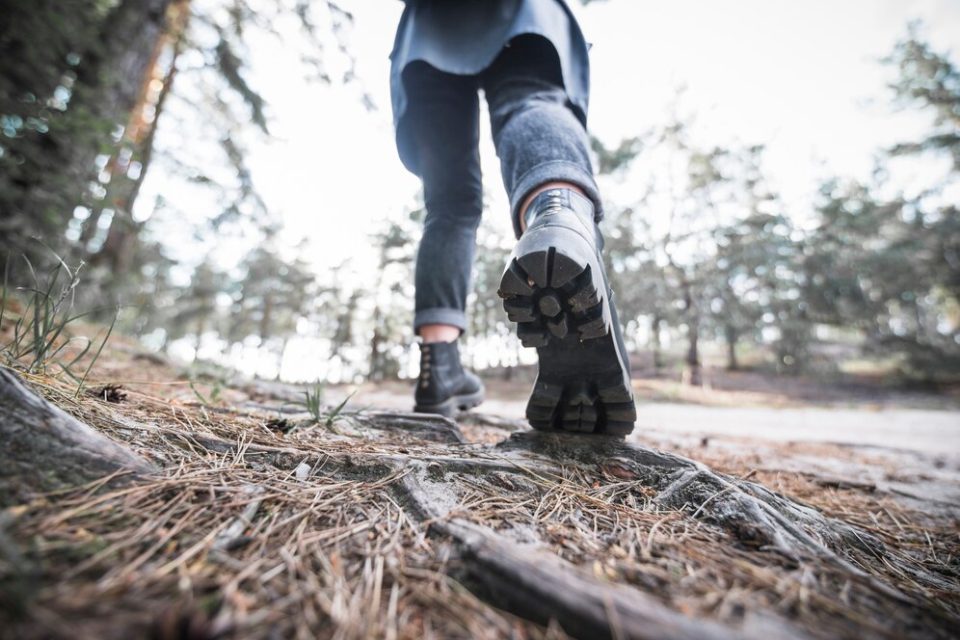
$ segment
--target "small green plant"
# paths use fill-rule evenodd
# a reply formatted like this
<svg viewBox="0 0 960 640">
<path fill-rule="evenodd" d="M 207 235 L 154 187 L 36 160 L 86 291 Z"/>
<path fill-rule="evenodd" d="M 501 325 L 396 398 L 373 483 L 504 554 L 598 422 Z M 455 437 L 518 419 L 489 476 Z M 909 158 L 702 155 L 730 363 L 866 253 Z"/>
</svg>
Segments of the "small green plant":
<svg viewBox="0 0 960 640">
<path fill-rule="evenodd" d="M 322 384 L 316 383 L 312 389 L 305 390 L 303 404 L 315 422 L 323 422 L 326 428 L 332 428 L 336 419 L 342 412 L 356 391 L 352 392 L 341 402 L 329 412 L 324 415 L 322 401 L 324 393 L 324 389 Z"/>
<path fill-rule="evenodd" d="M 209 363 L 194 363 L 189 372 L 187 381 L 191 390 L 199 402 L 204 405 L 211 405 L 216 404 L 219 400 L 224 387 L 224 380 L 220 377 L 223 373 L 221 369 Z M 204 394 L 197 385 L 201 379 L 207 379 L 212 378 L 212 383 L 207 394 Z"/>
<path fill-rule="evenodd" d="M 23 256 L 33 280 L 33 286 L 15 288 L 27 299 L 24 308 L 18 312 L 11 340 L 0 349 L 9 366 L 23 367 L 28 373 L 45 372 L 54 365 L 78 384 L 75 396 L 80 393 L 88 375 L 111 335 L 119 314 L 118 310 L 87 367 L 82 372 L 74 369 L 98 341 L 79 336 L 66 338 L 65 331 L 69 325 L 93 312 L 74 313 L 75 295 L 84 263 L 73 269 L 58 255 L 51 250 L 57 262 L 45 278 L 41 278 L 28 258 Z M 5 263 L 2 302 L 0 302 L 0 328 L 8 312 L 9 284 L 9 255 Z M 73 358 L 68 358 L 66 348 L 78 341 L 84 342 L 83 348 Z"/>
<path fill-rule="evenodd" d="M 336 419 L 345 408 L 350 399 L 354 396 L 357 390 L 354 390 L 328 414 L 324 425 L 328 428 L 332 428 Z"/>
<path fill-rule="evenodd" d="M 188 379 L 188 383 L 192 392 L 193 392 L 199 402 L 204 405 L 209 404 L 207 399 L 195 385 L 195 381 L 191 378 L 192 379 Z"/>
<path fill-rule="evenodd" d="M 229 369 L 210 361 L 197 359 L 191 364 L 187 376 L 190 389 L 201 404 L 208 405 L 216 404 L 220 400 L 222 392 L 227 385 L 227 378 L 230 374 Z M 197 385 L 202 382 L 210 384 L 207 393 L 202 392 Z"/>
<path fill-rule="evenodd" d="M 315 421 L 321 421 L 322 415 L 322 402 L 324 389 L 322 384 L 316 383 L 312 391 L 308 389 L 304 391 L 305 398 L 303 404 Z"/>
</svg>

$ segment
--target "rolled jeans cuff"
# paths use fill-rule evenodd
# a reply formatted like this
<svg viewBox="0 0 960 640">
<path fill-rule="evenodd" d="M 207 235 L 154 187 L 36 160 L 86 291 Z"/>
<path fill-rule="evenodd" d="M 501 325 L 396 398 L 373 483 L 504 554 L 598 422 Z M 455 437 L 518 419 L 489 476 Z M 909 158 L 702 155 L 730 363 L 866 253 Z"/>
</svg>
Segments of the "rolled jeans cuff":
<svg viewBox="0 0 960 640">
<path fill-rule="evenodd" d="M 568 182 L 579 186 L 593 203 L 594 209 L 594 218 L 597 223 L 604 217 L 598 188 L 592 174 L 577 164 L 566 160 L 556 160 L 537 165 L 523 174 L 516 183 L 510 195 L 512 220 L 516 237 L 520 237 L 522 232 L 519 219 L 520 209 L 528 195 L 538 187 L 549 182 Z"/>
<path fill-rule="evenodd" d="M 466 316 L 464 312 L 458 309 L 437 307 L 415 311 L 414 320 L 414 330 L 417 334 L 420 327 L 429 324 L 436 324 L 451 325 L 457 327 L 463 333 L 466 329 Z"/>
</svg>

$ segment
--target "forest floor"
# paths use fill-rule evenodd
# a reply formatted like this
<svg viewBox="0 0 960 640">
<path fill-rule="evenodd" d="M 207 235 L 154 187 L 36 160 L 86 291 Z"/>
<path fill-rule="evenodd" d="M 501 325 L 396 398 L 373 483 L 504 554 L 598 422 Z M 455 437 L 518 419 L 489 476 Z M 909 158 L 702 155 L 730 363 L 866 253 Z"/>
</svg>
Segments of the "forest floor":
<svg viewBox="0 0 960 640">
<path fill-rule="evenodd" d="M 916 506 L 922 510 L 941 502 L 955 506 L 960 516 L 960 399 L 955 392 L 941 393 L 884 388 L 875 382 L 830 383 L 807 378 L 715 370 L 706 372 L 713 385 L 695 387 L 661 377 L 634 378 L 638 423 L 628 441 L 672 451 L 712 463 L 715 468 L 730 469 L 727 459 L 735 459 L 741 467 L 750 459 L 761 461 L 767 469 L 841 477 L 866 486 L 880 486 L 903 497 L 922 496 Z M 394 381 L 327 388 L 328 401 L 337 404 L 349 397 L 351 406 L 410 411 L 412 392 L 409 382 Z M 477 409 L 481 413 L 522 422 L 532 377 L 521 375 L 518 380 L 486 379 L 488 400 Z"/>
<path fill-rule="evenodd" d="M 661 380 L 636 381 L 641 420 L 625 444 L 608 438 L 537 436 L 521 421 L 525 381 L 491 383 L 491 402 L 452 421 L 409 414 L 409 385 L 362 386 L 344 408 L 337 408 L 348 389 L 329 389 L 319 421 L 305 412 L 302 388 L 231 376 L 198 376 L 118 338 L 104 351 L 82 396 L 54 376 L 22 375 L 36 393 L 157 465 L 156 476 L 118 488 L 103 482 L 43 496 L 0 512 L 0 637 L 154 638 L 275 637 L 450 637 L 517 638 L 610 637 L 954 638 L 960 623 L 960 419 L 951 397 L 938 404 L 870 400 L 840 407 L 795 396 L 717 388 L 688 392 Z"/>
</svg>

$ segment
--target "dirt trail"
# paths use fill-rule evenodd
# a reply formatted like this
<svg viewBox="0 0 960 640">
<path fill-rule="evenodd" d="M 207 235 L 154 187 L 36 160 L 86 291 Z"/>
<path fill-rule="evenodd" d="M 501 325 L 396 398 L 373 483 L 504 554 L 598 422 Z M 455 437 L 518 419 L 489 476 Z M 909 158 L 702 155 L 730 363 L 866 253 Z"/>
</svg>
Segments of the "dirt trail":
<svg viewBox="0 0 960 640">
<path fill-rule="evenodd" d="M 746 408 L 706 407 L 669 403 L 639 405 L 638 426 L 642 429 L 651 429 L 657 432 L 732 436 L 781 441 L 825 442 L 902 449 L 938 455 L 960 455 L 960 413 L 944 411 L 901 409 L 868 410 L 860 409 L 795 408 L 773 409 L 757 407 Z"/>
<path fill-rule="evenodd" d="M 679 403 L 638 401 L 637 433 L 683 436 L 715 436 L 764 440 L 779 442 L 815 442 L 898 449 L 960 460 L 960 412 L 916 409 L 800 408 L 736 407 L 713 407 Z M 351 401 L 352 405 L 361 406 L 368 405 L 399 410 L 411 410 L 410 396 L 393 389 L 362 388 Z M 525 401 L 491 398 L 478 409 L 482 412 L 512 419 L 523 419 Z M 337 389 L 330 392 L 330 401 L 337 402 L 347 395 L 344 390 Z"/>
</svg>

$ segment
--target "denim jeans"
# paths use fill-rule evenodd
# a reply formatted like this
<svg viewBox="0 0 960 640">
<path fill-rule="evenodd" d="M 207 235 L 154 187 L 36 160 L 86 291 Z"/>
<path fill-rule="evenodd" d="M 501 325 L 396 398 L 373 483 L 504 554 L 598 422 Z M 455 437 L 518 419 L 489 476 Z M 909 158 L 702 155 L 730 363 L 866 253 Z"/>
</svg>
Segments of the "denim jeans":
<svg viewBox="0 0 960 640">
<path fill-rule="evenodd" d="M 520 36 L 512 41 L 486 70 L 475 76 L 447 74 L 421 61 L 411 62 L 403 71 L 403 83 L 409 97 L 411 135 L 417 148 L 426 209 L 423 233 L 416 259 L 414 330 L 425 324 L 447 324 L 466 330 L 465 304 L 469 292 L 477 229 L 482 213 L 482 181 L 478 148 L 479 128 L 479 89 L 483 89 L 488 104 L 493 138 L 510 204 L 515 233 L 519 238 L 518 210 L 531 190 L 550 181 L 564 181 L 580 186 L 594 204 L 597 221 L 603 214 L 589 156 L 589 140 L 583 123 L 577 118 L 564 89 L 557 55 L 550 42 L 537 36 Z"/>
</svg>

